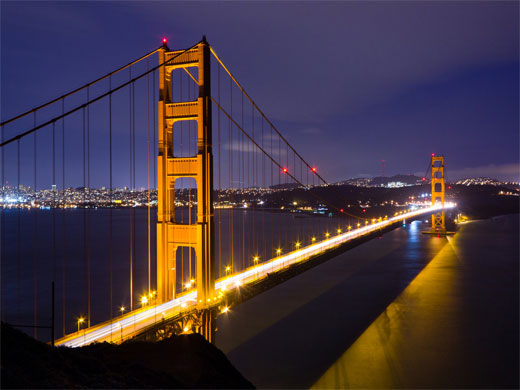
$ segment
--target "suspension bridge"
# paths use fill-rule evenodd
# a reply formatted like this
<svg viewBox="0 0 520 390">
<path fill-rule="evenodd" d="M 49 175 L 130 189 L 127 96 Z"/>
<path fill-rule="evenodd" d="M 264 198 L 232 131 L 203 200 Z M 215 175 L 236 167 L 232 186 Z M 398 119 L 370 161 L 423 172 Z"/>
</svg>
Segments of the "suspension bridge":
<svg viewBox="0 0 520 390">
<path fill-rule="evenodd" d="M 432 215 L 432 234 L 446 234 L 444 210 L 455 205 L 445 202 L 444 157 L 431 156 L 431 202 L 389 208 L 386 215 L 375 215 L 358 205 L 329 199 L 322 189 L 333 191 L 315 165 L 304 159 L 265 115 L 205 39 L 184 50 L 170 50 L 165 39 L 159 48 L 85 85 L 1 123 L 2 195 L 2 320 L 31 329 L 36 337 L 49 339 L 41 328 L 51 329 L 51 344 L 75 347 L 102 341 L 118 343 L 130 339 L 158 339 L 173 334 L 197 332 L 213 342 L 216 316 L 226 314 L 232 306 L 281 282 L 292 272 L 332 254 L 347 245 L 364 241 L 415 218 Z"/>
</svg>

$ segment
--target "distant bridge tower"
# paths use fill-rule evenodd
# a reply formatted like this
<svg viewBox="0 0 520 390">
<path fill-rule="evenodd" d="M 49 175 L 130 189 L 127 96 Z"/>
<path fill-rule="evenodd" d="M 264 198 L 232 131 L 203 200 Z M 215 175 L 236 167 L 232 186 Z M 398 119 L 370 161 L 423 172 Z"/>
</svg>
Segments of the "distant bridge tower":
<svg viewBox="0 0 520 390">
<path fill-rule="evenodd" d="M 204 38 L 196 47 L 187 51 L 170 51 L 165 44 L 159 51 L 159 64 L 169 61 L 167 65 L 159 67 L 158 137 L 158 209 L 157 236 L 157 292 L 158 302 L 165 302 L 175 298 L 177 281 L 176 272 L 176 255 L 178 247 L 194 248 L 197 296 L 199 309 L 205 309 L 209 300 L 214 297 L 214 233 L 213 210 L 213 170 L 210 86 L 210 52 L 208 44 Z M 196 221 L 191 224 L 182 224 L 175 220 L 175 181 L 181 178 L 195 178 L 197 190 L 197 212 Z M 193 101 L 172 103 L 171 94 L 172 70 L 197 67 L 199 92 L 197 100 Z M 173 134 L 175 123 L 184 120 L 196 120 L 198 125 L 197 155 L 188 157 L 175 157 L 173 151 Z M 199 331 L 211 342 L 211 321 L 203 320 Z M 202 316 L 207 317 L 209 310 L 201 310 Z"/>
<path fill-rule="evenodd" d="M 442 210 L 432 214 L 432 233 L 446 233 L 445 222 L 445 213 L 444 209 L 445 197 L 445 186 L 444 163 L 444 157 L 432 155 L 432 162 L 431 169 L 432 173 L 431 186 L 431 195 L 432 205 L 440 203 L 442 204 Z"/>
</svg>

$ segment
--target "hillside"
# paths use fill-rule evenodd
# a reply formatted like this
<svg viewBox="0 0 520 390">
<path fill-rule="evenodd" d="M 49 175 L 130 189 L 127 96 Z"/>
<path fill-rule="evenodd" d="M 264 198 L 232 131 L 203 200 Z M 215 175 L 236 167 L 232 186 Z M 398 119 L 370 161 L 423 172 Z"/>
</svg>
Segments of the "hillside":
<svg viewBox="0 0 520 390">
<path fill-rule="evenodd" d="M 1 326 L 1 388 L 255 388 L 231 364 L 224 353 L 197 334 L 176 336 L 156 343 L 140 342 L 126 343 L 119 345 L 104 343 L 74 349 L 63 347 L 53 348 L 5 324 Z"/>
</svg>

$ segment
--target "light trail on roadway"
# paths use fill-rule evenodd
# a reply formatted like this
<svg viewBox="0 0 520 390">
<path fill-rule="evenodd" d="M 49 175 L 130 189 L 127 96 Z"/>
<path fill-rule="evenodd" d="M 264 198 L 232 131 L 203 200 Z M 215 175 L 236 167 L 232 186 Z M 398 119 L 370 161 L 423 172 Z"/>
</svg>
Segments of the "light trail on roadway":
<svg viewBox="0 0 520 390">
<path fill-rule="evenodd" d="M 215 291 L 224 293 L 231 288 L 239 288 L 264 277 L 269 273 L 278 271 L 335 248 L 345 243 L 387 227 L 401 221 L 419 216 L 423 214 L 429 214 L 442 209 L 441 204 L 417 209 L 377 222 L 348 231 L 277 257 L 265 262 L 248 268 L 242 272 L 224 277 L 215 282 Z M 128 313 L 110 321 L 106 322 L 75 332 L 56 341 L 55 346 L 79 347 L 95 342 L 119 342 L 137 333 L 142 329 L 164 319 L 169 318 L 183 312 L 189 312 L 197 306 L 197 291 L 193 289 L 170 301 L 155 306 L 146 306 Z M 445 203 L 444 208 L 451 208 L 456 205 L 452 203 Z M 211 304 L 219 303 L 222 298 L 215 297 Z"/>
</svg>

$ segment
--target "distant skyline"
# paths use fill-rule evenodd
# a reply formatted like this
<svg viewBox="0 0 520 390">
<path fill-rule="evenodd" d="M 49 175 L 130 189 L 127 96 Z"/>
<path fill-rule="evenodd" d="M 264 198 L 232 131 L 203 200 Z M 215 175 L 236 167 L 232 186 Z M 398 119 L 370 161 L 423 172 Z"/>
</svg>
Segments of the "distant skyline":
<svg viewBox="0 0 520 390">
<path fill-rule="evenodd" d="M 204 34 L 260 107 L 307 161 L 313 163 L 330 183 L 354 177 L 381 175 L 381 159 L 386 161 L 386 176 L 397 174 L 423 174 L 431 153 L 444 154 L 449 179 L 468 177 L 490 177 L 502 180 L 519 181 L 519 2 L 465 2 L 217 2 L 1 2 L 1 119 L 5 120 L 91 80 L 157 47 L 165 35 L 172 49 L 187 48 Z"/>
</svg>

